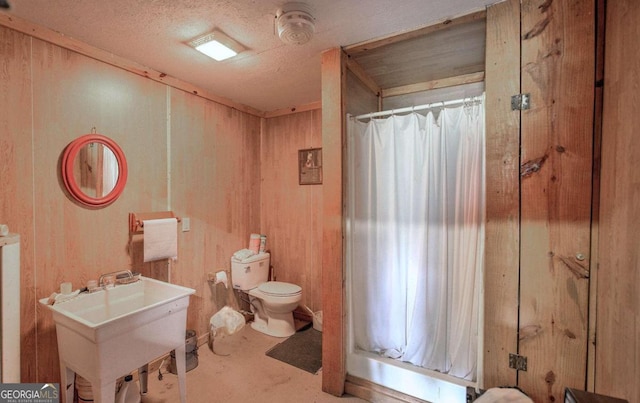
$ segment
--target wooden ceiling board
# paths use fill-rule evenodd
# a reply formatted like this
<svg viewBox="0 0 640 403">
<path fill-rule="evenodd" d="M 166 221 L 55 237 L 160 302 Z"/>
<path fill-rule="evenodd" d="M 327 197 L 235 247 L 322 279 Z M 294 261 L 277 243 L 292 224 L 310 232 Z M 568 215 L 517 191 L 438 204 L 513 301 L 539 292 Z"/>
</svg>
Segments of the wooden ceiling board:
<svg viewBox="0 0 640 403">
<path fill-rule="evenodd" d="M 483 71 L 485 60 L 485 38 L 486 20 L 483 18 L 470 21 L 466 23 L 445 28 L 421 36 L 360 52 L 351 56 L 380 88 L 385 89 Z"/>
</svg>

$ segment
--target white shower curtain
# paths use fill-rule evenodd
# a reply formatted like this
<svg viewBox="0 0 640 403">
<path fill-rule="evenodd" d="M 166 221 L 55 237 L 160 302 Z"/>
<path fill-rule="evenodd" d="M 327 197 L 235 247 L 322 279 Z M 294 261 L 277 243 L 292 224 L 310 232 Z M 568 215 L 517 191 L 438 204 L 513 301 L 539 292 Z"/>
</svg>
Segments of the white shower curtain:
<svg viewBox="0 0 640 403">
<path fill-rule="evenodd" d="M 105 146 L 103 152 L 103 194 L 97 197 L 105 197 L 114 189 L 118 179 L 119 175 L 119 169 L 118 162 L 114 153 L 110 148 Z"/>
<path fill-rule="evenodd" d="M 484 99 L 480 97 L 471 102 L 462 103 L 458 106 L 372 119 L 365 123 L 350 117 L 348 125 L 349 137 L 348 215 L 349 219 L 350 264 L 353 337 L 356 349 L 372 352 L 472 381 L 476 380 L 479 300 L 479 280 L 482 272 L 484 229 Z"/>
</svg>

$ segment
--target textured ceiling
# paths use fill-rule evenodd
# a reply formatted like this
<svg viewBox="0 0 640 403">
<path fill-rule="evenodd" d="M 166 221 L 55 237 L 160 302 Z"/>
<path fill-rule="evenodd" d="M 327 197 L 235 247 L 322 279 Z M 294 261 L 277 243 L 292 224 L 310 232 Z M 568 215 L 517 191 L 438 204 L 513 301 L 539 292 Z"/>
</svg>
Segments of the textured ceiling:
<svg viewBox="0 0 640 403">
<path fill-rule="evenodd" d="M 9 0 L 10 10 L 1 11 L 54 30 L 68 36 L 202 88 L 214 94 L 265 112 L 302 105 L 319 101 L 321 96 L 321 52 L 332 47 L 349 45 L 418 28 L 481 9 L 498 0 L 306 0 L 307 4 L 315 20 L 316 32 L 311 41 L 303 45 L 286 45 L 280 41 L 275 30 L 276 11 L 288 2 L 275 0 Z M 219 29 L 249 49 L 234 58 L 219 63 L 187 47 L 186 42 L 215 28 Z"/>
</svg>

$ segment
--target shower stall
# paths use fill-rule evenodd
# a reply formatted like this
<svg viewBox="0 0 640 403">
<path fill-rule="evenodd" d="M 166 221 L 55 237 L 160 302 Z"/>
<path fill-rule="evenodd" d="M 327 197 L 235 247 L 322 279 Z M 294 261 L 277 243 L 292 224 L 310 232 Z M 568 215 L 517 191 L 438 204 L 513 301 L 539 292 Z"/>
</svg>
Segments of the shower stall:
<svg viewBox="0 0 640 403">
<path fill-rule="evenodd" d="M 349 374 L 427 401 L 464 401 L 467 387 L 478 387 L 481 352 L 481 300 L 484 239 L 484 97 L 476 97 L 347 117 L 346 233 L 347 357 L 346 367 Z"/>
</svg>

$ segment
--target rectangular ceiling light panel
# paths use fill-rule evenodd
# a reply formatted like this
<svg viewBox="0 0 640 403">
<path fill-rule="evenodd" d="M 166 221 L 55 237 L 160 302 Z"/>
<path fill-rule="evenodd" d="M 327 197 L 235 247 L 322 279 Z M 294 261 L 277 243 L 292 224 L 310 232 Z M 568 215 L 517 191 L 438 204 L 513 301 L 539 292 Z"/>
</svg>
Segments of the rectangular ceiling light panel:
<svg viewBox="0 0 640 403">
<path fill-rule="evenodd" d="M 218 61 L 221 61 L 237 55 L 239 53 L 245 50 L 244 47 L 234 40 L 221 32 L 217 30 L 195 39 L 189 42 L 189 45 L 206 55 Z"/>
</svg>

